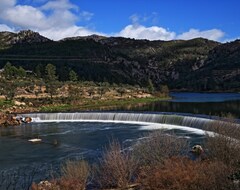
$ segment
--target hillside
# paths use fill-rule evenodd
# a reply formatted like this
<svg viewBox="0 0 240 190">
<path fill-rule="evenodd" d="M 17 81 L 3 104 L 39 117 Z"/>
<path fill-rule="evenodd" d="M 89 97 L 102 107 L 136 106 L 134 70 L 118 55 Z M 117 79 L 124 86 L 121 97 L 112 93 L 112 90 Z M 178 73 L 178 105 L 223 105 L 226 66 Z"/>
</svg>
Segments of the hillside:
<svg viewBox="0 0 240 190">
<path fill-rule="evenodd" d="M 58 41 L 52 41 L 32 31 L 23 31 L 17 34 L 4 32 L 0 33 L 0 69 L 9 61 L 14 65 L 22 66 L 24 69 L 35 70 L 38 68 L 44 76 L 44 68 L 46 64 L 51 63 L 57 65 L 57 72 L 59 79 L 63 81 L 68 79 L 68 73 L 72 69 L 79 75 L 80 80 L 107 81 L 111 83 L 120 83 L 137 84 L 142 86 L 146 86 L 150 78 L 157 88 L 162 84 L 167 84 L 173 90 L 202 91 L 240 91 L 240 40 L 229 43 L 223 44 L 205 39 L 199 38 L 191 40 L 157 41 L 139 40 L 117 37 L 106 37 L 94 35 L 86 37 L 80 37 L 68 38 Z"/>
</svg>

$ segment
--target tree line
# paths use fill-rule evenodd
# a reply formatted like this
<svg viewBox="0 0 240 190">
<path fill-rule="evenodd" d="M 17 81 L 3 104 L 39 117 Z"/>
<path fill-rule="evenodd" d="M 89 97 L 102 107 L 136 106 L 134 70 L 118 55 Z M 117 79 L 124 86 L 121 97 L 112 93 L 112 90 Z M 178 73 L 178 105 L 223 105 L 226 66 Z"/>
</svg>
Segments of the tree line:
<svg viewBox="0 0 240 190">
<path fill-rule="evenodd" d="M 57 67 L 52 64 L 47 64 L 44 70 L 45 70 L 44 75 L 40 74 L 39 72 L 27 71 L 21 67 L 17 67 L 13 65 L 9 62 L 8 61 L 1 71 L 0 76 L 0 94 L 4 96 L 6 100 L 11 100 L 14 98 L 17 88 L 26 87 L 30 88 L 34 88 L 34 85 L 39 86 L 46 85 L 46 89 L 52 98 L 53 96 L 56 92 L 56 90 L 59 86 L 58 82 L 58 77 L 56 73 L 56 68 Z M 69 81 L 75 82 L 79 79 L 75 71 L 71 70 L 70 69 L 69 76 Z"/>
<path fill-rule="evenodd" d="M 151 94 L 154 94 L 158 96 L 168 96 L 169 90 L 167 85 L 162 85 L 158 87 L 154 86 L 154 85 L 150 78 L 145 88 L 138 85 L 132 86 L 125 84 L 118 84 L 112 83 L 111 85 L 108 81 L 96 83 L 92 81 L 81 81 L 77 73 L 72 69 L 65 71 L 68 72 L 68 79 L 65 81 L 60 81 L 56 66 L 50 63 L 43 67 L 43 65 L 37 65 L 34 71 L 28 70 L 23 69 L 21 66 L 17 67 L 13 65 L 8 61 L 3 68 L 0 73 L 0 95 L 4 96 L 6 100 L 12 100 L 15 96 L 19 89 L 26 89 L 26 91 L 34 93 L 37 98 L 39 94 L 42 93 L 42 87 L 44 87 L 47 94 L 49 94 L 52 100 L 54 95 L 58 95 L 58 90 L 66 84 L 67 84 L 68 98 L 77 100 L 83 95 L 83 91 L 82 84 L 84 83 L 88 86 L 87 92 L 90 98 L 91 96 L 97 93 L 101 99 L 108 90 L 109 92 L 108 86 L 114 88 L 121 97 L 130 89 L 134 88 L 136 90 L 129 90 L 137 92 L 136 89 L 143 90 Z"/>
</svg>

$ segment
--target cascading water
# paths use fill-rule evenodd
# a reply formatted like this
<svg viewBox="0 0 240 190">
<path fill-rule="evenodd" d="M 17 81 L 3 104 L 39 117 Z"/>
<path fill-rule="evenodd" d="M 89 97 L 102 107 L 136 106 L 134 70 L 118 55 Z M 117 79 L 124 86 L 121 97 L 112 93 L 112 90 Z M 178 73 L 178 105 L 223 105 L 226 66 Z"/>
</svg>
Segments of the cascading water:
<svg viewBox="0 0 240 190">
<path fill-rule="evenodd" d="M 157 113 L 129 113 L 109 112 L 79 112 L 75 113 L 41 113 L 23 114 L 24 117 L 32 117 L 34 122 L 61 122 L 94 121 L 100 121 L 105 122 L 103 121 L 110 122 L 108 121 L 117 122 L 136 122 L 153 123 L 173 125 L 182 126 L 201 129 L 212 125 L 215 120 L 207 118 L 198 117 L 182 115 L 173 114 Z"/>
</svg>

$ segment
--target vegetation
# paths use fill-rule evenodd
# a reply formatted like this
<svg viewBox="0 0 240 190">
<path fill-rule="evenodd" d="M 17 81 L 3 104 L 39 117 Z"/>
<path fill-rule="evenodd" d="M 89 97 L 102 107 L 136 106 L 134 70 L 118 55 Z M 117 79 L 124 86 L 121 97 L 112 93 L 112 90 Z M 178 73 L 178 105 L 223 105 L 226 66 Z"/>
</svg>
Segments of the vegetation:
<svg viewBox="0 0 240 190">
<path fill-rule="evenodd" d="M 78 80 L 78 76 L 76 72 L 72 70 L 70 70 L 69 75 L 69 80 L 73 82 L 79 81 Z"/>
<path fill-rule="evenodd" d="M 9 61 L 4 67 L 3 70 L 2 75 L 0 78 L 0 94 L 4 96 L 6 100 L 11 100 L 14 98 L 16 91 L 17 87 L 24 85 L 23 79 L 24 80 L 26 76 L 26 71 L 21 67 L 18 68 L 14 66 L 13 67 Z M 15 82 L 18 81 L 18 84 Z"/>
<path fill-rule="evenodd" d="M 109 146 L 109 147 L 104 153 L 97 169 L 97 174 L 96 172 L 98 186 L 102 189 L 117 188 L 123 189 L 127 189 L 131 183 L 133 179 L 133 178 L 136 174 L 137 169 L 137 165 L 138 163 L 132 157 L 129 152 L 122 150 L 122 148 L 119 142 L 115 141 L 113 141 Z"/>
<path fill-rule="evenodd" d="M 189 146 L 188 142 L 184 139 L 178 139 L 178 137 L 173 134 L 171 135 L 167 135 L 162 132 L 163 131 L 158 131 L 148 135 L 148 137 L 141 141 L 136 144 L 133 151 L 135 157 L 139 160 L 139 164 L 142 166 L 155 166 L 159 164 L 163 164 L 165 160 L 165 159 L 179 156 L 186 155 L 189 148 Z"/>
<path fill-rule="evenodd" d="M 45 181 L 38 185 L 34 183 L 33 184 L 31 189 L 34 190 L 44 189 L 55 190 L 84 190 L 87 184 L 89 176 L 90 176 L 90 167 L 87 162 L 86 162 L 82 160 L 78 161 L 67 161 L 61 168 L 61 173 L 62 175 L 60 179 L 52 179 L 51 182 Z"/>
<path fill-rule="evenodd" d="M 119 99 L 103 100 L 99 99 L 93 100 L 89 99 L 85 100 L 80 99 L 81 103 L 79 105 L 78 102 L 80 101 L 75 101 L 74 100 L 75 104 L 49 104 L 41 106 L 41 109 L 40 107 L 39 111 L 44 112 L 51 112 L 70 111 L 75 111 L 80 110 L 84 111 L 89 110 L 105 110 L 125 106 L 130 108 L 135 106 L 139 104 L 143 104 L 152 102 L 161 101 L 167 99 L 167 98 L 149 97 L 151 98 L 139 98 L 123 99 Z"/>
<path fill-rule="evenodd" d="M 154 86 L 151 80 L 152 79 L 148 79 L 148 91 L 152 94 L 153 93 L 155 89 L 154 90 Z"/>
<path fill-rule="evenodd" d="M 161 91 L 155 91 L 155 94 L 149 94 L 145 87 L 127 85 L 125 84 L 111 84 L 107 82 L 102 82 L 96 83 L 92 81 L 79 81 L 76 74 L 72 69 L 69 73 L 69 81 L 59 81 L 56 70 L 58 69 L 52 64 L 47 64 L 44 69 L 39 66 L 35 69 L 37 73 L 26 71 L 21 67 L 17 68 L 8 62 L 4 67 L 3 71 L 0 74 L 0 93 L 5 99 L 13 102 L 18 101 L 18 105 L 13 107 L 6 106 L 2 106 L 3 110 L 10 112 L 23 112 L 27 110 L 32 111 L 42 111 L 46 112 L 57 111 L 68 111 L 100 109 L 104 109 L 115 106 L 119 106 L 160 100 L 168 97 L 168 93 Z M 44 74 L 40 73 L 40 70 L 45 70 Z"/>
</svg>

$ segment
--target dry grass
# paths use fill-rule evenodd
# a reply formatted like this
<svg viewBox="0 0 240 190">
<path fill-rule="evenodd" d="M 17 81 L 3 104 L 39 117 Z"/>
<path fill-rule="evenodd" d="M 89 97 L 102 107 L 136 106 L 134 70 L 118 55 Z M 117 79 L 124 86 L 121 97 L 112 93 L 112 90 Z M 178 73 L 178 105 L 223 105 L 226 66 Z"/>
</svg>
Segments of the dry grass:
<svg viewBox="0 0 240 190">
<path fill-rule="evenodd" d="M 209 130 L 213 131 L 218 135 L 212 136 L 207 136 L 205 147 L 207 148 L 208 152 L 208 159 L 220 161 L 229 166 L 229 167 L 233 167 L 233 169 L 237 169 L 239 168 L 240 158 L 240 130 L 239 126 L 236 126 L 236 123 L 231 121 L 232 122 L 225 123 L 227 122 L 223 122 L 219 121 L 221 122 L 214 122 L 209 128 Z"/>
<path fill-rule="evenodd" d="M 208 156 L 207 154 L 209 160 L 214 160 L 220 162 L 221 162 L 227 166 L 231 171 L 231 173 L 228 177 L 235 183 L 235 189 L 240 189 L 240 182 L 239 184 L 240 176 L 240 150 L 239 152 L 240 146 L 240 128 L 239 124 L 235 123 L 237 122 L 231 118 L 226 120 L 226 122 L 219 121 L 215 122 L 210 126 L 208 130 L 210 130 L 214 131 L 217 135 L 213 136 L 207 136 L 205 147 L 206 147 L 208 154 Z"/>
<path fill-rule="evenodd" d="M 189 149 L 189 144 L 187 140 L 185 139 L 179 138 L 175 135 L 174 134 L 168 135 L 163 133 L 163 131 L 158 131 L 151 133 L 146 137 L 135 145 L 133 152 L 134 157 L 140 161 L 140 165 L 155 165 L 163 162 L 164 159 L 169 158 L 175 156 L 186 155 Z"/>
<path fill-rule="evenodd" d="M 124 189 L 128 187 L 129 187 L 130 183 L 131 183 L 136 171 L 138 162 L 137 164 L 136 160 L 135 159 L 134 161 L 130 153 L 126 151 L 123 151 L 121 146 L 119 142 L 115 141 L 111 142 L 113 143 L 110 143 L 109 147 L 105 152 L 97 170 L 97 180 L 100 187 L 101 188 L 117 188 Z"/>
<path fill-rule="evenodd" d="M 50 181 L 45 181 L 41 182 L 38 184 L 33 183 L 32 187 L 30 188 L 33 190 L 85 190 L 87 185 L 88 180 L 90 173 L 90 167 L 86 161 L 81 160 L 79 161 L 67 161 L 61 168 L 62 177 L 58 179 L 53 179 Z"/>
<path fill-rule="evenodd" d="M 66 162 L 63 166 L 62 164 L 61 170 L 62 176 L 67 179 L 77 178 L 78 179 L 84 183 L 86 184 L 87 179 L 90 173 L 90 167 L 86 161 L 82 160 L 78 161 L 66 161 Z"/>
<path fill-rule="evenodd" d="M 153 166 L 155 167 L 146 167 L 142 168 L 138 178 L 138 183 L 140 183 L 141 189 L 148 190 L 208 190 L 222 190 L 226 189 L 230 190 L 233 189 L 233 184 L 227 177 L 229 172 L 227 166 L 219 162 L 196 162 L 189 159 L 183 157 L 179 158 L 175 157 L 176 158 L 172 158 L 164 160 L 164 164 Z"/>
<path fill-rule="evenodd" d="M 59 182 L 61 189 L 68 190 L 72 189 L 79 190 L 84 190 L 87 184 L 89 176 L 90 176 L 90 167 L 86 161 L 82 160 L 78 161 L 67 161 L 63 166 L 62 164 L 61 170 L 62 176 L 60 182 Z"/>
</svg>

